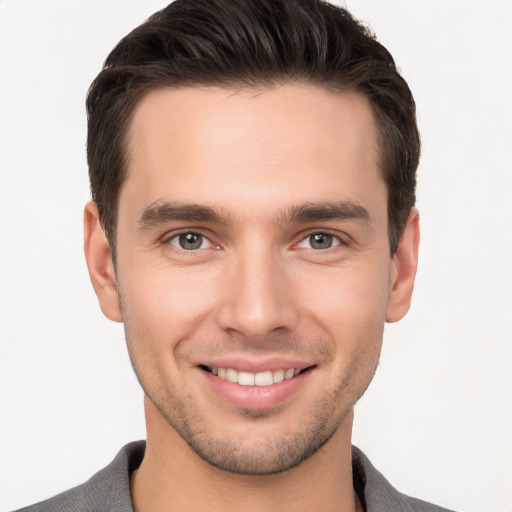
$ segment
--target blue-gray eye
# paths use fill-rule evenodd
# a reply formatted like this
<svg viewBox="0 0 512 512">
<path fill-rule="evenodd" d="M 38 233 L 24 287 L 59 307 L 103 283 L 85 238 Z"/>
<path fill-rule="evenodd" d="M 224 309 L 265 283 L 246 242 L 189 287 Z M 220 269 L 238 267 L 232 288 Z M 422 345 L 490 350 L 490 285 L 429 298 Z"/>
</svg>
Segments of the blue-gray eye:
<svg viewBox="0 0 512 512">
<path fill-rule="evenodd" d="M 309 235 L 303 239 L 299 245 L 300 247 L 305 248 L 319 250 L 325 250 L 340 245 L 341 242 L 339 238 L 333 235 L 326 233 L 319 232 Z"/>
<path fill-rule="evenodd" d="M 312 248 L 317 249 L 327 249 L 333 246 L 333 236 L 329 234 L 323 233 L 318 233 L 310 236 L 310 243 Z"/>
<path fill-rule="evenodd" d="M 174 246 L 184 250 L 189 251 L 195 250 L 207 247 L 209 246 L 209 242 L 206 238 L 199 234 L 191 232 L 187 232 L 175 236 L 170 239 L 169 243 Z"/>
</svg>

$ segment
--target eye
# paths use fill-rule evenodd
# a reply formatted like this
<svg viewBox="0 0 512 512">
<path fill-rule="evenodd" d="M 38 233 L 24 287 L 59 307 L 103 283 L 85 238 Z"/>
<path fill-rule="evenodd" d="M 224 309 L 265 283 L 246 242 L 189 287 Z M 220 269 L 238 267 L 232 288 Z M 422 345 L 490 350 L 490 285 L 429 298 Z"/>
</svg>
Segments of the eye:
<svg viewBox="0 0 512 512">
<path fill-rule="evenodd" d="M 318 233 L 314 233 L 306 237 L 299 243 L 299 247 L 312 249 L 319 250 L 325 250 L 337 246 L 341 244 L 341 240 L 337 237 L 331 234 L 327 233 L 320 232 Z"/>
<path fill-rule="evenodd" d="M 192 232 L 185 232 L 172 236 L 168 241 L 169 244 L 173 246 L 181 249 L 186 251 L 190 251 L 207 248 L 211 246 L 211 244 L 207 238 L 200 234 Z"/>
</svg>

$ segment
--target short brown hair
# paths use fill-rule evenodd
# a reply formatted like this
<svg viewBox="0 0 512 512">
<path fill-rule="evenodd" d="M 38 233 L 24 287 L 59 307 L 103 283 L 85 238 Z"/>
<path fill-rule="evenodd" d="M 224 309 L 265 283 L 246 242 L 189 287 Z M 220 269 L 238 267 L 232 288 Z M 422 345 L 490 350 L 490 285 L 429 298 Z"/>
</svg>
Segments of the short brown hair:
<svg viewBox="0 0 512 512">
<path fill-rule="evenodd" d="M 235 87 L 271 86 L 291 82 L 305 82 L 335 91 L 357 91 L 367 96 L 375 113 L 379 136 L 380 166 L 388 189 L 388 235 L 391 255 L 395 252 L 408 215 L 415 202 L 416 170 L 419 162 L 420 140 L 416 122 L 414 99 L 408 86 L 398 72 L 392 56 L 377 40 L 369 28 L 355 19 L 346 10 L 321 0 L 176 0 L 123 38 L 106 59 L 103 69 L 92 83 L 87 96 L 88 130 L 87 151 L 92 197 L 98 206 L 101 221 L 115 258 L 115 238 L 119 190 L 126 176 L 127 133 L 133 111 L 144 95 L 155 88 L 200 85 Z"/>
</svg>

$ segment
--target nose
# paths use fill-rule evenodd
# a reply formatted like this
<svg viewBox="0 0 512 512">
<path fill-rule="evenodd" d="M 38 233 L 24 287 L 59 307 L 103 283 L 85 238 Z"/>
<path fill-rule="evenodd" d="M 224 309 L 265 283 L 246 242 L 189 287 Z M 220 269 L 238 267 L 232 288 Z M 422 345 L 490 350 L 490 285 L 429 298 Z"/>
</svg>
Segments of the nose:
<svg viewBox="0 0 512 512">
<path fill-rule="evenodd" d="M 296 304 L 293 299 L 293 283 L 287 275 L 285 264 L 278 255 L 273 254 L 269 251 L 261 251 L 256 254 L 253 250 L 252 254 L 246 254 L 231 262 L 229 276 L 222 284 L 223 290 L 222 299 L 217 310 L 216 318 L 219 327 L 226 332 L 255 340 L 262 340 L 270 334 L 278 332 L 291 332 L 296 328 L 299 317 L 299 312 Z"/>
</svg>

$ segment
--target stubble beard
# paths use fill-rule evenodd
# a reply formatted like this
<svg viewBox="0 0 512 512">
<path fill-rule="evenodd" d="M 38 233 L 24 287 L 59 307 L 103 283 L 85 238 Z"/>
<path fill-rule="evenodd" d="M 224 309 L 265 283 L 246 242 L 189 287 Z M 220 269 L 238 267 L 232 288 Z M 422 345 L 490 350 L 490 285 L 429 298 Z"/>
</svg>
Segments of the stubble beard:
<svg viewBox="0 0 512 512">
<path fill-rule="evenodd" d="M 219 436 L 211 429 L 211 422 L 206 412 L 201 412 L 195 405 L 194 397 L 188 393 L 184 393 L 179 396 L 166 386 L 164 377 L 160 382 L 151 382 L 151 378 L 158 374 L 150 364 L 145 364 L 145 349 L 138 353 L 136 343 L 132 345 L 127 320 L 127 316 L 123 313 L 126 341 L 132 366 L 143 391 L 165 420 L 199 457 L 212 466 L 233 474 L 248 475 L 270 475 L 284 472 L 297 466 L 314 454 L 333 436 L 355 404 L 364 393 L 374 376 L 380 355 L 380 346 L 372 355 L 373 363 L 368 368 L 368 361 L 362 361 L 368 354 L 362 354 L 352 362 L 346 375 L 340 381 L 338 386 L 324 393 L 297 423 L 301 425 L 294 430 L 271 436 L 261 435 L 257 425 L 276 412 L 245 409 L 240 411 L 247 423 L 247 432 L 236 437 L 225 431 Z M 319 344 L 319 353 L 323 353 L 327 361 L 330 350 L 327 345 Z M 289 340 L 282 345 L 294 346 L 296 342 Z"/>
<path fill-rule="evenodd" d="M 181 437 L 199 457 L 211 465 L 227 472 L 243 475 L 269 475 L 283 472 L 297 466 L 312 455 L 328 441 L 337 429 L 350 409 L 349 409 L 334 422 L 329 412 L 332 408 L 332 397 L 326 397 L 319 403 L 310 417 L 303 421 L 304 426 L 299 430 L 270 438 L 254 435 L 249 432 L 243 436 L 216 436 L 208 428 L 208 418 L 187 404 L 185 400 L 167 400 L 162 397 L 156 398 L 146 391 L 146 394 L 166 421 Z M 251 410 L 241 411 L 249 425 L 247 431 L 257 430 L 258 422 L 264 421 L 267 414 Z"/>
<path fill-rule="evenodd" d="M 193 397 L 187 394 L 178 398 L 165 388 L 148 385 L 143 375 L 130 354 L 135 373 L 145 393 L 165 420 L 179 435 L 198 456 L 210 465 L 230 473 L 244 475 L 269 475 L 284 472 L 302 463 L 329 441 L 365 390 L 375 372 L 376 364 L 365 387 L 350 401 L 346 396 L 353 396 L 352 382 L 351 378 L 354 371 L 343 380 L 338 387 L 323 396 L 299 423 L 301 427 L 294 430 L 269 437 L 258 434 L 258 424 L 276 412 L 257 411 L 246 409 L 240 411 L 248 425 L 246 435 L 233 436 L 228 433 L 217 435 L 211 428 L 211 421 L 206 414 L 195 408 Z"/>
</svg>

